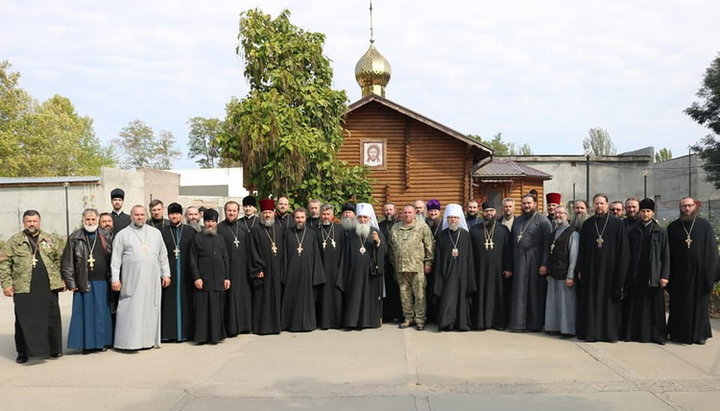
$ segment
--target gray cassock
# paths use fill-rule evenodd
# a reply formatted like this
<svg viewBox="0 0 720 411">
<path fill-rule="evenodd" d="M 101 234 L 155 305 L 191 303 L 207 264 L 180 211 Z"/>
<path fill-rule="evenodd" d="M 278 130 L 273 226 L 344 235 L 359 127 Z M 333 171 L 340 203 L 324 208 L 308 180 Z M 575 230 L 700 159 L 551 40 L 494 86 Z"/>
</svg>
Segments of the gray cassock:
<svg viewBox="0 0 720 411">
<path fill-rule="evenodd" d="M 565 279 L 556 279 L 548 275 L 548 283 L 545 318 L 545 331 L 556 331 L 564 334 L 571 335 L 575 335 L 576 307 L 576 295 L 575 286 L 569 288 L 565 284 Z M 570 234 L 568 246 L 569 250 L 569 263 L 566 275 L 566 279 L 574 279 L 574 275 L 579 247 L 579 233 L 575 231 Z M 554 240 L 560 237 L 569 225 L 562 227 L 558 227 L 555 233 Z"/>
<path fill-rule="evenodd" d="M 539 266 L 547 266 L 548 258 L 548 252 L 552 227 L 547 217 L 536 212 L 530 217 L 523 215 L 515 217 L 512 230 L 513 254 L 513 268 L 511 306 L 509 328 L 515 330 L 522 330 L 539 331 L 543 329 L 544 323 L 547 283 L 546 277 L 538 274 Z"/>
<path fill-rule="evenodd" d="M 160 230 L 144 225 L 139 229 L 132 223 L 117 233 L 113 243 L 111 266 L 113 282 L 120 281 L 120 272 L 122 268 L 122 280 L 116 320 L 114 347 L 121 349 L 142 349 L 160 345 L 161 337 L 160 319 L 161 295 L 161 277 L 170 277 L 170 272 L 167 253 Z"/>
</svg>

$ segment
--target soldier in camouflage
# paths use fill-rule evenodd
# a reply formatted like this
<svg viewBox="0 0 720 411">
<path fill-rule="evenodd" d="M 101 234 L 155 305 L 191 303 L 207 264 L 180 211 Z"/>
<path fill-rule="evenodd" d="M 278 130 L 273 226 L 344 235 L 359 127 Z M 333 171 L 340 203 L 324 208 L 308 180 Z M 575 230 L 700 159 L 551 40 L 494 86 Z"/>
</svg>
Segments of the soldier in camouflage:
<svg viewBox="0 0 720 411">
<path fill-rule="evenodd" d="M 65 286 L 60 274 L 60 264 L 64 246 L 64 238 L 40 230 L 40 214 L 34 210 L 27 210 L 23 215 L 24 230 L 11 237 L 0 252 L 0 281 L 5 296 L 13 298 L 15 307 L 15 339 L 18 363 L 28 362 L 28 356 L 47 356 L 58 357 L 62 355 L 62 334 L 61 319 L 58 301 L 58 292 L 64 290 Z"/>
<path fill-rule="evenodd" d="M 402 223 L 395 224 L 392 229 L 391 237 L 395 269 L 400 291 L 401 303 L 404 317 L 404 321 L 400 324 L 399 328 L 407 328 L 414 322 L 417 330 L 424 330 L 426 314 L 425 299 L 426 280 L 425 274 L 430 273 L 433 260 L 433 240 L 431 232 L 427 224 L 416 220 L 416 209 L 411 205 L 405 205 L 401 215 Z"/>
</svg>

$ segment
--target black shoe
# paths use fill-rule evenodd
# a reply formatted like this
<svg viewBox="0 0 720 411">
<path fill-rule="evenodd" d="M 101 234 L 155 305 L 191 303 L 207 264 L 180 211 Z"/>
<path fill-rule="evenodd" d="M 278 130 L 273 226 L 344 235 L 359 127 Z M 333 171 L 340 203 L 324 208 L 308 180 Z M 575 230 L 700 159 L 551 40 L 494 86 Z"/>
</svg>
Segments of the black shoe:
<svg viewBox="0 0 720 411">
<path fill-rule="evenodd" d="M 19 353 L 16 359 L 16 363 L 21 364 L 25 363 L 28 361 L 28 357 L 27 354 L 23 353 Z"/>
<path fill-rule="evenodd" d="M 59 353 L 55 353 L 51 354 L 51 357 L 54 358 L 59 358 L 63 356 L 63 353 L 61 352 L 57 352 Z"/>
<path fill-rule="evenodd" d="M 697 344 L 702 345 L 706 344 L 706 339 L 702 338 L 704 339 L 700 339 L 698 342 L 697 340 Z"/>
</svg>

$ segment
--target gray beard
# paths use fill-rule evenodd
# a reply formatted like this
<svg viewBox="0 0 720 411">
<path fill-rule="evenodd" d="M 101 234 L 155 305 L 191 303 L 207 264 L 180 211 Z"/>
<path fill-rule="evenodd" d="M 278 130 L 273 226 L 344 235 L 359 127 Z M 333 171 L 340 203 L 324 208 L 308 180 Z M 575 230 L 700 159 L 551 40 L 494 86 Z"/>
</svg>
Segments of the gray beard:
<svg viewBox="0 0 720 411">
<path fill-rule="evenodd" d="M 355 226 L 355 230 L 356 234 L 360 236 L 362 238 L 366 238 L 369 236 L 370 232 L 370 224 L 368 223 L 357 223 Z"/>
<path fill-rule="evenodd" d="M 587 220 L 588 216 L 587 214 L 576 214 L 573 218 L 571 224 L 574 228 L 579 229 L 582 227 L 583 223 Z"/>
<path fill-rule="evenodd" d="M 385 216 L 385 220 L 389 222 L 393 222 L 395 219 L 395 217 L 393 216 Z"/>
<path fill-rule="evenodd" d="M 144 222 L 140 221 L 141 222 L 135 221 L 133 223 L 135 227 L 140 228 L 142 228 L 144 224 Z"/>
<path fill-rule="evenodd" d="M 202 231 L 202 233 L 206 235 L 215 236 L 217 233 L 217 228 L 214 228 L 204 227 Z"/>
<path fill-rule="evenodd" d="M 303 230 L 305 228 L 305 224 L 301 223 L 297 223 L 299 224 L 295 224 L 296 231 L 297 230 Z"/>
<path fill-rule="evenodd" d="M 460 225 L 460 223 L 448 223 L 448 228 L 452 231 L 457 231 Z"/>
<path fill-rule="evenodd" d="M 322 225 L 326 227 L 331 225 L 333 223 L 330 221 L 324 221 L 326 220 L 322 221 Z"/>
<path fill-rule="evenodd" d="M 263 218 L 262 223 L 264 226 L 269 228 L 273 226 L 275 222 L 274 218 L 269 218 L 271 219 L 264 219 Z"/>
<path fill-rule="evenodd" d="M 198 232 L 200 232 L 202 229 L 198 221 L 193 221 L 195 220 L 188 222 L 189 227 L 190 226 Z"/>
<path fill-rule="evenodd" d="M 352 230 L 356 225 L 355 219 L 351 218 L 342 218 L 341 223 L 342 227 L 346 230 Z"/>
</svg>

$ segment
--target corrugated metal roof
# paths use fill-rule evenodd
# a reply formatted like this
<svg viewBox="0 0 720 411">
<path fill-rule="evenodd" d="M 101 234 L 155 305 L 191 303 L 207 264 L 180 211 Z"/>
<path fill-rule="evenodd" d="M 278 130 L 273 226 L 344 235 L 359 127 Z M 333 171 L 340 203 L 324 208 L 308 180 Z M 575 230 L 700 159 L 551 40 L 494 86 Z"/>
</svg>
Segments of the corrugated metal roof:
<svg viewBox="0 0 720 411">
<path fill-rule="evenodd" d="M 497 178 L 520 177 L 540 178 L 541 179 L 546 180 L 553 179 L 551 175 L 522 163 L 517 162 L 510 160 L 494 160 L 473 172 L 473 177 L 484 178 Z"/>
<path fill-rule="evenodd" d="M 86 183 L 97 183 L 101 180 L 99 176 L 61 176 L 59 177 L 14 177 L 10 178 L 6 177 L 0 177 L 0 185 L 61 185 L 67 182 L 71 184 Z"/>
</svg>

